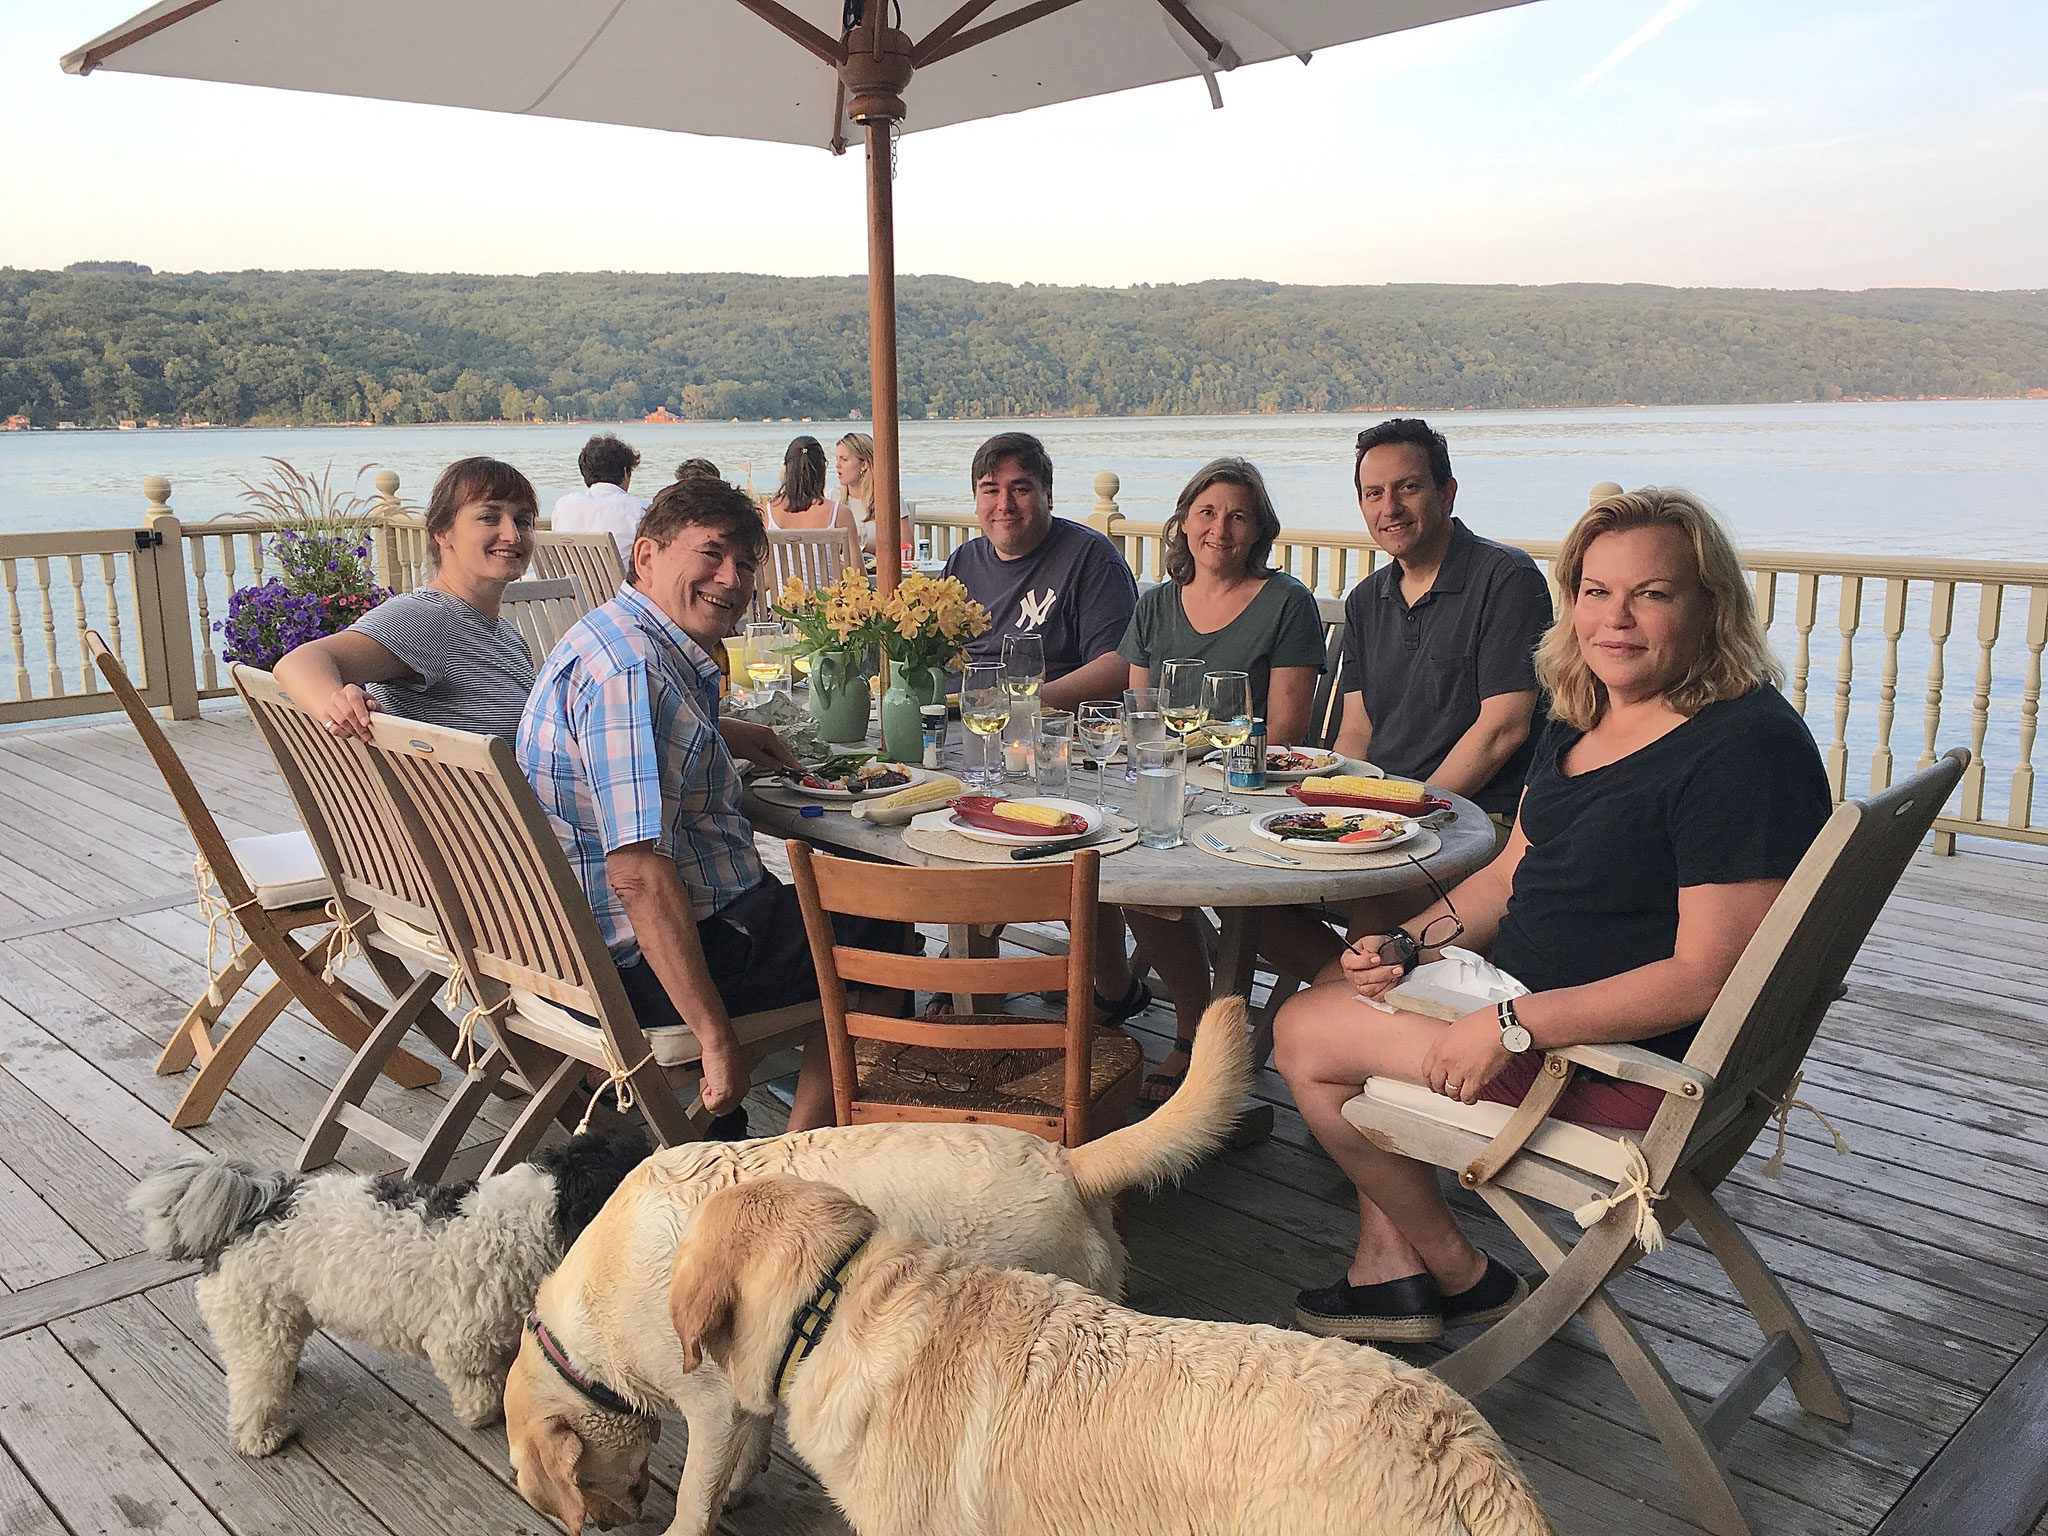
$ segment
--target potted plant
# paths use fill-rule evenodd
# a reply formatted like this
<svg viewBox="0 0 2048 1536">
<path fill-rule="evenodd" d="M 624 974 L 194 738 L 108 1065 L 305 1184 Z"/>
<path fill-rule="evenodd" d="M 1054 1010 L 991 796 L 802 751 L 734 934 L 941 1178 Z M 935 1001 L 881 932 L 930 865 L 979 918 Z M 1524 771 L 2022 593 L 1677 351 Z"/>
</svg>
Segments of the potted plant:
<svg viewBox="0 0 2048 1536">
<path fill-rule="evenodd" d="M 849 568 L 833 585 L 816 590 L 794 577 L 787 580 L 771 608 L 794 627 L 798 638 L 791 651 L 808 659 L 810 712 L 818 722 L 820 740 L 830 743 L 855 743 L 865 741 L 873 699 L 863 657 L 880 638 L 880 609 L 875 594 L 858 568 Z"/>
<path fill-rule="evenodd" d="M 225 659 L 269 669 L 296 645 L 344 630 L 392 593 L 377 580 L 370 527 L 374 502 L 351 487 L 338 489 L 331 483 L 332 465 L 315 477 L 280 459 L 271 458 L 272 476 L 256 485 L 245 480 L 242 499 L 253 504 L 248 516 L 278 525 L 264 546 L 282 574 L 230 593 L 227 618 L 214 626 L 224 636 Z M 357 485 L 370 466 L 363 466 L 354 477 Z"/>
<path fill-rule="evenodd" d="M 991 620 L 987 610 L 971 599 L 961 581 L 914 572 L 907 575 L 881 607 L 881 645 L 888 662 L 888 685 L 881 707 L 884 752 L 890 759 L 915 762 L 922 749 L 922 707 L 945 701 L 947 672 L 962 665 L 965 643 L 989 630 Z"/>
</svg>

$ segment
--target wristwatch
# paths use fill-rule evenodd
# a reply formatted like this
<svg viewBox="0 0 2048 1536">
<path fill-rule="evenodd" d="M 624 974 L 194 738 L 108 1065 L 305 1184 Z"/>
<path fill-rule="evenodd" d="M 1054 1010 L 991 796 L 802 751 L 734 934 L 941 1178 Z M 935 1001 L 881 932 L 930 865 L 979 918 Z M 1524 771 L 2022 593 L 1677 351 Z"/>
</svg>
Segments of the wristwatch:
<svg viewBox="0 0 2048 1536">
<path fill-rule="evenodd" d="M 1504 999 L 1496 1006 L 1503 1048 L 1512 1055 L 1518 1055 L 1531 1049 L 1534 1042 L 1530 1033 L 1517 1017 L 1512 1000 Z"/>
<path fill-rule="evenodd" d="M 1416 939 L 1403 929 L 1397 928 L 1377 936 L 1381 940 L 1377 952 L 1382 961 L 1387 961 L 1387 950 L 1392 949 L 1397 957 L 1391 962 L 1399 965 L 1404 978 L 1415 970 L 1420 962 L 1422 951 Z"/>
</svg>

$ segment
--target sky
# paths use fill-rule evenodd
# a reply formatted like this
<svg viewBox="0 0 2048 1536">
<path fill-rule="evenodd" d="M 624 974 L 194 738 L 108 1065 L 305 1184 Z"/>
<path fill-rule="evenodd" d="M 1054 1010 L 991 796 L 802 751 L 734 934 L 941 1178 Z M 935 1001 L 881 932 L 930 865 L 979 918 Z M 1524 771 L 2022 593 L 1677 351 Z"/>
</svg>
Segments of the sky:
<svg viewBox="0 0 2048 1536">
<path fill-rule="evenodd" d="M 1193 80 L 903 137 L 896 185 L 898 270 L 995 281 L 1116 286 L 1232 277 L 1308 283 L 1643 283 L 1791 288 L 2048 288 L 2048 7 L 2035 0 L 1540 0 L 1534 4 L 1224 74 L 1221 112 Z M 142 9 L 143 0 L 0 0 L 0 266 L 44 269 L 83 259 L 129 259 L 166 271 L 346 267 L 520 274 L 554 270 L 861 272 L 866 266 L 860 159 L 807 148 L 100 72 L 82 79 L 61 74 L 57 57 Z"/>
</svg>

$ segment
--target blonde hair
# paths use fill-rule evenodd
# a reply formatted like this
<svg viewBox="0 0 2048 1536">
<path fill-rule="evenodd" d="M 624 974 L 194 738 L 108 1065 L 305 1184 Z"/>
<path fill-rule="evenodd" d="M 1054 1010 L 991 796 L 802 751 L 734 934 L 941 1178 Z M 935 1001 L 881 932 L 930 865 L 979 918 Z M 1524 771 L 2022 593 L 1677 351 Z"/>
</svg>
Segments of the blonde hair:
<svg viewBox="0 0 2048 1536">
<path fill-rule="evenodd" d="M 1645 487 L 1633 492 L 1618 492 L 1596 501 L 1569 533 L 1551 567 L 1558 601 L 1557 617 L 1535 653 L 1536 674 L 1550 697 L 1550 714 L 1578 730 L 1590 730 L 1606 711 L 1608 693 L 1581 653 L 1574 626 L 1574 609 L 1588 549 L 1603 534 L 1660 526 L 1676 527 L 1687 536 L 1709 604 L 1707 632 L 1689 671 L 1664 693 L 1665 703 L 1688 718 L 1709 704 L 1741 696 L 1762 684 L 1781 685 L 1785 673 L 1770 648 L 1731 538 L 1713 513 L 1692 493 L 1676 487 Z"/>
<path fill-rule="evenodd" d="M 875 451 L 872 437 L 866 433 L 850 432 L 841 437 L 836 446 L 842 445 L 850 448 L 861 465 L 857 484 L 844 486 L 848 494 L 861 497 L 864 504 L 870 499 L 870 484 L 874 465 Z"/>
</svg>

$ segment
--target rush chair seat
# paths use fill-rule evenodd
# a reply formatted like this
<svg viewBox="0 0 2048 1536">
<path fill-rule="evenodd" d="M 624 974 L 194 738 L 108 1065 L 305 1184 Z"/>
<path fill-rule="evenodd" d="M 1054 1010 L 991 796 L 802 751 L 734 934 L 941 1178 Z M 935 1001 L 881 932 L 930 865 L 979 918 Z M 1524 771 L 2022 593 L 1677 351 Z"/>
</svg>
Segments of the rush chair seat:
<svg viewBox="0 0 2048 1536">
<path fill-rule="evenodd" d="M 435 999 L 458 972 L 415 857 L 384 805 L 362 743 L 338 739 L 284 693 L 270 673 L 238 664 L 230 672 L 235 686 L 269 748 L 334 892 L 335 960 L 361 956 L 391 997 L 388 1004 L 369 1003 L 371 1025 L 307 1133 L 297 1163 L 302 1172 L 331 1162 L 350 1131 L 405 1159 L 409 1176 L 434 1181 L 444 1172 L 481 1105 L 481 1097 L 460 1084 L 422 1136 L 378 1116 L 365 1103 L 376 1078 L 400 1052 L 406 1034 L 417 1028 L 444 1056 L 457 1060 L 458 1032 Z"/>
<path fill-rule="evenodd" d="M 696 1139 L 710 1119 L 699 1094 L 686 1109 L 662 1069 L 699 1061 L 702 1045 L 688 1026 L 641 1030 L 586 897 L 538 799 L 503 739 L 378 715 L 368 756 L 398 826 L 414 851 L 460 973 L 475 1001 L 471 1028 L 489 1032 L 488 1051 L 465 1041 L 465 1056 L 476 1062 L 468 1087 L 483 1091 L 514 1067 L 535 1090 L 485 1166 L 488 1174 L 523 1159 L 556 1118 L 573 1124 L 573 1104 L 593 1067 L 606 1075 L 623 1111 L 636 1107 L 664 1146 Z M 813 1003 L 731 1019 L 738 1041 L 766 1052 L 799 1042 L 816 1028 L 822 1010 Z"/>
<path fill-rule="evenodd" d="M 1073 1147 L 1126 1122 L 1144 1069 L 1142 1048 L 1128 1035 L 1092 1023 L 1092 984 L 1100 853 L 1082 848 L 1068 867 L 1040 865 L 985 869 L 890 868 L 881 880 L 874 865 L 815 853 L 805 842 L 788 840 L 786 847 L 820 981 L 838 1124 L 884 1121 L 963 1121 L 1016 1127 Z M 895 922 L 983 925 L 1062 920 L 1071 935 L 1066 954 L 955 958 L 897 954 L 840 945 L 830 924 L 835 912 Z M 1064 989 L 1068 1003 L 1063 1020 L 999 1013 L 958 1015 L 935 1021 L 892 1018 L 848 1008 L 847 985 L 944 993 L 1015 995 Z"/>
<path fill-rule="evenodd" d="M 1782 1379 L 1807 1411 L 1846 1426 L 1851 1408 L 1805 1323 L 1762 1258 L 1717 1200 L 1714 1191 L 1768 1124 L 1797 1109 L 1800 1066 L 1870 928 L 1969 762 L 1969 752 L 1958 749 L 1896 786 L 1838 807 L 1772 905 L 1714 1003 L 1682 1063 L 1625 1043 L 1552 1049 L 1522 1106 L 1463 1104 L 1413 1085 L 1374 1078 L 1343 1108 L 1344 1117 L 1378 1147 L 1453 1170 L 1485 1199 L 1547 1272 L 1526 1303 L 1434 1367 L 1447 1384 L 1474 1398 L 1524 1362 L 1575 1314 L 1585 1321 L 1645 1412 L 1687 1490 L 1698 1522 L 1717 1536 L 1748 1536 L 1750 1528 L 1728 1481 L 1724 1447 Z M 1694 1409 L 1607 1290 L 1609 1282 L 1663 1242 L 1663 1222 L 1688 1222 L 1724 1270 L 1762 1332 L 1764 1344 L 1704 1412 Z M 1667 1096 L 1650 1126 L 1641 1133 L 1568 1126 L 1546 1118 L 1577 1068 L 1656 1087 Z M 1560 1239 L 1541 1208 L 1570 1210 L 1584 1227 Z"/>
<path fill-rule="evenodd" d="M 224 921 L 229 936 L 240 930 L 225 967 L 216 972 L 169 1040 L 154 1067 L 159 1076 L 181 1073 L 197 1061 L 200 1068 L 171 1114 L 170 1125 L 183 1130 L 208 1121 L 238 1067 L 278 1015 L 294 1000 L 353 1051 L 367 1037 L 376 1006 L 343 985 L 331 985 L 321 976 L 342 937 L 327 909 L 334 890 L 305 831 L 227 839 L 167 736 L 136 690 L 120 659 L 97 632 L 87 631 L 85 649 L 128 716 L 169 789 L 197 849 L 195 872 L 209 929 L 209 971 L 213 937 Z M 384 1064 L 387 1074 L 404 1087 L 424 1086 L 439 1081 L 438 1069 L 402 1052 Z M 222 1036 L 212 1034 L 234 998 L 265 963 L 274 978 Z M 295 935 L 314 929 L 323 930 L 303 944 Z"/>
</svg>

